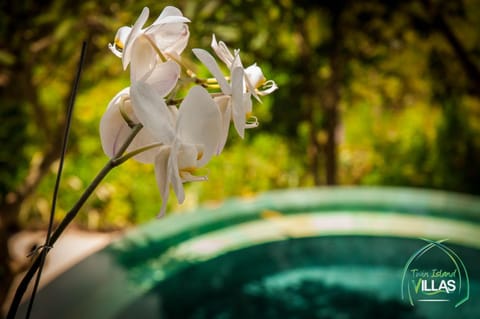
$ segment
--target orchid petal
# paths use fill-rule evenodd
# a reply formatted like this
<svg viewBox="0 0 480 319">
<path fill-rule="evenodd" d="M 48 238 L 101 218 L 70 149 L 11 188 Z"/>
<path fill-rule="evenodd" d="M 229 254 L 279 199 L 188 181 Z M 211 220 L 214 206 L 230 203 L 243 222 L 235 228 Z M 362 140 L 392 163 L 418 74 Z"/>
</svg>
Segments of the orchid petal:
<svg viewBox="0 0 480 319">
<path fill-rule="evenodd" d="M 171 53 L 175 53 L 180 55 L 187 46 L 190 33 L 187 25 L 183 23 L 172 23 L 170 24 L 153 25 L 148 29 L 147 34 L 154 37 L 155 42 L 160 50 L 166 52 Z"/>
<path fill-rule="evenodd" d="M 187 26 L 184 26 L 183 30 L 175 40 L 176 41 L 170 42 L 171 44 L 166 47 L 164 51 L 170 54 L 173 53 L 179 55 L 184 51 L 188 44 L 189 36 L 190 34 Z M 165 41 L 166 37 L 165 37 L 163 41 Z M 157 41 L 161 41 L 163 40 L 159 40 Z"/>
<path fill-rule="evenodd" d="M 248 91 L 252 94 L 257 101 L 261 103 L 262 102 L 257 93 L 256 89 L 257 85 L 260 85 L 260 81 L 262 81 L 262 77 L 264 82 L 266 80 L 265 79 L 262 72 L 260 67 L 259 67 L 255 64 L 254 64 L 245 69 L 245 80 Z"/>
<path fill-rule="evenodd" d="M 168 172 L 168 178 L 172 185 L 172 187 L 176 195 L 178 203 L 181 204 L 185 199 L 185 194 L 183 186 L 183 183 L 179 174 L 178 158 L 179 146 L 177 143 L 174 143 L 168 162 L 167 170 Z"/>
<path fill-rule="evenodd" d="M 213 56 L 205 50 L 201 49 L 193 49 L 192 51 L 199 60 L 205 65 L 212 75 L 216 78 L 221 89 L 224 94 L 231 94 L 231 89 L 219 67 Z"/>
<path fill-rule="evenodd" d="M 269 80 L 262 84 L 262 86 L 260 90 L 259 88 L 257 94 L 263 96 L 268 95 L 277 90 L 278 88 L 277 84 L 272 80 Z"/>
<path fill-rule="evenodd" d="M 119 58 L 122 58 L 122 53 L 123 55 L 122 51 L 118 50 L 115 46 L 110 43 L 109 42 L 108 47 L 113 54 Z"/>
<path fill-rule="evenodd" d="M 194 175 L 187 171 L 188 172 L 181 172 L 181 177 L 183 182 L 193 182 L 204 181 L 208 180 L 207 176 L 200 176 Z"/>
<path fill-rule="evenodd" d="M 112 158 L 115 156 L 119 148 L 126 140 L 131 133 L 131 129 L 126 122 L 121 113 L 120 107 L 123 107 L 125 112 L 132 121 L 138 122 L 129 102 L 127 101 L 129 97 L 129 88 L 125 88 L 114 97 L 109 104 L 100 122 L 100 136 L 103 149 L 106 155 Z M 154 138 L 145 130 L 141 130 L 132 141 L 126 151 L 129 152 L 155 143 Z M 152 163 L 157 150 L 151 149 L 153 150 L 146 151 L 134 156 L 135 160 L 145 163 Z"/>
<path fill-rule="evenodd" d="M 131 130 L 120 113 L 118 104 L 121 103 L 121 99 L 129 94 L 129 88 L 125 88 L 116 95 L 110 102 L 100 121 L 100 135 L 102 147 L 105 154 L 111 158 L 114 157 L 121 143 L 126 140 Z"/>
<path fill-rule="evenodd" d="M 189 18 L 184 17 L 182 13 L 178 8 L 171 6 L 166 6 L 162 11 L 158 18 L 154 21 L 152 25 L 169 23 L 190 22 Z"/>
<path fill-rule="evenodd" d="M 163 63 L 157 64 L 150 74 L 148 76 L 145 81 L 155 89 L 160 96 L 165 97 L 175 87 L 180 76 L 181 71 L 180 67 L 176 62 L 172 61 L 168 61 Z"/>
<path fill-rule="evenodd" d="M 229 66 L 231 71 L 232 70 L 235 68 L 240 67 L 243 69 L 243 65 L 241 61 L 240 55 L 240 51 L 241 50 L 238 49 L 234 50 L 234 58 L 231 64 Z"/>
<path fill-rule="evenodd" d="M 128 37 L 125 43 L 124 52 L 123 50 L 122 61 L 123 67 L 125 70 L 130 62 L 132 46 L 138 36 L 142 33 L 142 29 L 141 29 L 147 20 L 149 15 L 149 11 L 148 7 L 144 7 L 139 17 L 134 24 Z"/>
<path fill-rule="evenodd" d="M 244 112 L 246 116 L 252 112 L 252 105 L 251 92 L 247 92 L 243 94 L 243 102 Z"/>
<path fill-rule="evenodd" d="M 125 49 L 125 44 L 128 37 L 131 32 L 131 28 L 126 26 L 123 26 L 118 29 L 114 39 L 114 43 L 113 45 L 109 43 L 108 47 L 117 57 L 122 58 L 122 54 L 124 47 Z"/>
<path fill-rule="evenodd" d="M 132 83 L 131 92 L 132 106 L 137 117 L 147 130 L 160 142 L 167 144 L 172 144 L 175 134 L 171 121 L 171 114 L 167 107 L 167 106 L 161 95 L 150 85 L 141 81 Z"/>
<path fill-rule="evenodd" d="M 264 83 L 265 83 L 266 79 L 260 67 L 258 67 L 256 63 L 254 63 L 245 69 L 245 74 L 254 88 L 258 88 L 260 86 Z"/>
<path fill-rule="evenodd" d="M 234 59 L 234 57 L 226 45 L 223 41 L 217 42 L 215 35 L 214 33 L 212 36 L 211 48 L 212 47 L 218 57 L 230 68 L 232 66 Z"/>
<path fill-rule="evenodd" d="M 168 164 L 171 152 L 171 146 L 165 146 L 160 148 L 155 158 L 154 164 L 155 172 L 155 176 L 158 187 L 160 191 L 160 195 L 162 199 L 162 204 L 160 212 L 157 217 L 162 217 L 165 213 L 169 195 L 169 191 L 170 182 L 168 178 Z"/>
<path fill-rule="evenodd" d="M 146 35 L 137 37 L 137 38 L 132 46 L 131 50 L 130 73 L 130 77 L 132 83 L 139 80 L 151 71 L 155 67 L 156 61 L 156 53 L 148 39 L 146 39 Z"/>
<path fill-rule="evenodd" d="M 256 93 L 255 88 L 250 79 L 246 71 L 249 68 L 245 69 L 244 69 L 241 61 L 239 53 L 240 52 L 239 50 L 235 50 L 235 58 L 231 66 L 231 70 L 233 70 L 236 68 L 242 68 L 244 71 L 244 81 L 242 81 L 242 87 L 244 92 L 249 91 L 255 97 L 257 101 L 262 102 Z"/>
<path fill-rule="evenodd" d="M 243 85 L 244 73 L 243 68 L 239 67 L 232 70 L 232 116 L 235 128 L 241 138 L 244 138 L 245 121 L 246 111 L 245 113 L 244 100 Z"/>
<path fill-rule="evenodd" d="M 227 140 L 228 136 L 229 128 L 232 117 L 231 96 L 226 95 L 222 95 L 214 98 L 214 100 L 218 107 L 221 115 L 221 119 L 222 123 L 221 132 L 219 140 L 219 146 L 218 144 L 216 155 L 219 155 L 223 150 Z"/>
<path fill-rule="evenodd" d="M 204 154 L 199 160 L 199 166 L 205 165 L 216 152 L 221 137 L 222 127 L 221 115 L 217 106 L 207 91 L 202 86 L 193 86 L 180 106 L 177 127 L 177 132 L 182 142 L 187 143 L 204 145 Z"/>
<path fill-rule="evenodd" d="M 176 16 L 170 15 L 172 16 L 166 16 L 162 18 L 159 17 L 152 25 L 162 25 L 166 24 L 183 23 L 187 23 L 191 22 L 190 19 L 187 18 L 183 16 Z"/>
<path fill-rule="evenodd" d="M 258 124 L 258 119 L 255 117 L 253 117 L 249 118 L 254 120 L 254 122 L 246 123 L 245 126 L 246 129 L 249 129 L 258 127 L 259 123 Z"/>
<path fill-rule="evenodd" d="M 180 55 L 187 46 L 189 37 L 189 30 L 186 24 L 191 21 L 188 18 L 184 17 L 182 13 L 178 8 L 171 6 L 166 6 L 160 15 L 148 29 L 147 27 L 146 33 L 152 36 L 155 40 L 155 42 L 160 50 L 164 52 L 173 53 Z"/>
<path fill-rule="evenodd" d="M 172 127 L 175 127 L 178 119 L 178 115 L 179 113 L 178 109 L 176 105 L 168 105 L 167 108 L 168 108 L 170 117 L 169 116 L 170 122 Z"/>
</svg>

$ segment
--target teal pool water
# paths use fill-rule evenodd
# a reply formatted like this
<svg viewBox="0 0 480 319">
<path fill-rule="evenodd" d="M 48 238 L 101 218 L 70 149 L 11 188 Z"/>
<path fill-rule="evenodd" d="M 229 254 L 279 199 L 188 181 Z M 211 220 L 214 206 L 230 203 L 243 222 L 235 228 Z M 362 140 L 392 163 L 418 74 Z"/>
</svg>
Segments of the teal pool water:
<svg viewBox="0 0 480 319">
<path fill-rule="evenodd" d="M 436 191 L 400 188 L 338 187 L 271 192 L 249 200 L 231 200 L 216 208 L 203 208 L 193 213 L 177 215 L 143 225 L 107 248 L 87 258 L 44 288 L 37 297 L 33 318 L 40 318 L 480 318 L 480 200 L 475 197 Z M 468 299 L 456 308 L 454 302 L 412 302 L 401 293 L 406 264 L 426 243 L 424 239 L 436 241 L 446 239 L 443 243 L 457 255 L 468 272 Z M 452 260 L 439 253 L 424 253 L 413 261 L 423 261 L 426 268 L 452 269 Z M 466 293 L 466 279 L 456 291 Z M 412 289 L 424 287 L 420 279 Z"/>
<path fill-rule="evenodd" d="M 328 236 L 277 242 L 239 250 L 187 268 L 156 286 L 140 299 L 124 308 L 118 318 L 133 318 L 135 313 L 142 313 L 145 318 L 476 318 L 479 313 L 478 305 L 474 301 L 480 294 L 480 287 L 477 280 L 471 280 L 470 293 L 473 299 L 456 309 L 450 304 L 420 304 L 413 307 L 402 300 L 400 292 L 405 258 L 421 244 L 419 240 L 381 237 L 355 236 Z M 477 250 L 451 245 L 452 249 L 469 261 L 479 257 Z M 470 261 L 468 265 L 470 278 L 479 278 L 478 267 Z"/>
</svg>

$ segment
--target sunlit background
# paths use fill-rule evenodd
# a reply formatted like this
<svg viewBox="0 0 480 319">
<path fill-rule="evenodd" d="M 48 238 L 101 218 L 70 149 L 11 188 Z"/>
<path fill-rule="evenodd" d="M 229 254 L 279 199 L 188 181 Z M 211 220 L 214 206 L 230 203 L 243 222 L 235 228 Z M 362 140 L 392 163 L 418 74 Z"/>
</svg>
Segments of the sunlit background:
<svg viewBox="0 0 480 319">
<path fill-rule="evenodd" d="M 110 99 L 129 84 L 129 75 L 107 47 L 120 26 L 133 24 L 144 6 L 150 7 L 151 23 L 166 5 L 175 5 L 191 20 L 189 49 L 199 47 L 209 50 L 212 32 L 231 48 L 240 48 L 244 66 L 257 62 L 268 78 L 276 81 L 280 89 L 253 106 L 261 126 L 246 132 L 245 141 L 232 133 L 222 156 L 213 159 L 204 170 L 210 180 L 186 185 L 186 202 L 179 207 L 174 196 L 170 196 L 168 213 L 191 210 L 201 205 L 217 205 L 229 197 L 250 197 L 267 190 L 325 185 L 395 185 L 447 190 L 472 194 L 480 194 L 480 1 L 383 1 L 377 0 L 355 1 L 235 1 L 81 1 L 51 0 L 43 1 L 3 1 L 0 5 L 0 246 L 2 268 L 8 261 L 7 238 L 21 229 L 40 229 L 47 224 L 67 104 L 83 40 L 88 41 L 88 52 L 76 103 L 56 218 L 61 219 L 108 159 L 102 151 L 98 130 L 100 119 Z M 122 229 L 152 220 L 160 209 L 161 201 L 151 166 L 130 161 L 113 171 L 99 187 L 75 221 L 76 225 L 84 229 L 106 231 Z M 198 62 L 187 48 L 183 57 Z"/>
</svg>

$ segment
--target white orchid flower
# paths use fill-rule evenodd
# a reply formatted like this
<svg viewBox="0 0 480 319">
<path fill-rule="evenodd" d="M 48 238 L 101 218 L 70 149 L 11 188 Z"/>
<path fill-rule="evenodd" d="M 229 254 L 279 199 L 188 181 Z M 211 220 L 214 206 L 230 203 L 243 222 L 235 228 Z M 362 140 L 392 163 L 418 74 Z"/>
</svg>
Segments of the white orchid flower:
<svg viewBox="0 0 480 319">
<path fill-rule="evenodd" d="M 134 113 L 133 112 L 130 96 L 130 87 L 127 87 L 118 93 L 110 102 L 100 121 L 100 134 L 102 147 L 105 154 L 111 158 L 114 157 L 118 149 L 128 137 L 131 131 L 131 129 L 123 116 L 125 115 L 134 122 L 139 122 Z M 137 135 L 129 146 L 127 152 L 137 149 L 149 144 L 154 143 L 153 137 L 145 130 L 141 130 Z M 143 152 L 134 158 L 141 162 L 153 162 L 153 159 L 156 153 L 148 152 Z"/>
<path fill-rule="evenodd" d="M 252 110 L 251 92 L 245 89 L 245 79 L 243 66 L 236 64 L 235 58 L 231 64 L 235 66 L 231 69 L 230 80 L 230 84 L 226 79 L 213 56 L 205 50 L 201 49 L 193 49 L 193 52 L 199 60 L 203 63 L 216 79 L 219 85 L 223 95 L 215 98 L 217 104 L 222 115 L 222 129 L 221 142 L 217 151 L 218 155 L 222 151 L 227 139 L 230 120 L 232 121 L 237 132 L 243 139 L 245 129 L 257 127 L 259 123 L 256 121 L 247 123 L 247 119 L 250 115 Z"/>
<path fill-rule="evenodd" d="M 244 69 L 245 80 L 247 88 L 257 100 L 259 100 L 258 95 L 262 96 L 267 95 L 279 88 L 273 80 L 267 81 L 260 67 L 255 63 Z M 215 53 L 224 63 L 230 70 L 236 67 L 243 67 L 239 54 L 239 50 L 235 50 L 233 55 L 226 44 L 222 41 L 217 42 L 215 35 L 213 33 L 212 38 L 211 46 Z"/>
<path fill-rule="evenodd" d="M 238 49 L 231 52 L 224 42 L 218 42 L 213 34 L 211 45 L 216 55 L 228 68 L 230 72 L 230 84 L 223 74 L 214 57 L 209 53 L 202 49 L 193 49 L 193 52 L 197 57 L 207 68 L 217 81 L 220 88 L 224 96 L 214 97 L 221 112 L 223 119 L 222 141 L 219 145 L 218 154 L 222 151 L 227 139 L 230 118 L 233 122 L 238 135 L 243 138 L 245 129 L 257 127 L 259 122 L 252 115 L 252 105 L 251 96 L 254 96 L 257 100 L 261 102 L 259 96 L 263 96 L 269 94 L 279 88 L 273 80 L 267 81 L 260 67 L 255 63 L 244 69 L 240 56 L 240 52 Z"/>
<path fill-rule="evenodd" d="M 208 92 L 200 86 L 193 86 L 178 109 L 178 115 L 173 122 L 168 108 L 161 95 L 149 84 L 141 81 L 132 84 L 131 97 L 138 117 L 143 125 L 156 140 L 164 144 L 159 148 L 154 161 L 156 178 L 162 199 L 162 206 L 159 216 L 162 216 L 165 212 L 171 184 L 179 203 L 183 203 L 185 196 L 183 186 L 183 182 L 205 180 L 206 176 L 197 176 L 193 174 L 197 168 L 204 166 L 216 152 L 218 146 L 221 129 L 221 118 L 218 108 Z"/>
<path fill-rule="evenodd" d="M 136 115 L 135 105 L 131 103 L 130 88 L 128 87 L 118 93 L 110 102 L 100 122 L 100 134 L 103 151 L 112 159 L 116 152 L 130 134 L 131 130 L 127 119 L 134 123 L 142 123 Z M 157 94 L 162 98 L 168 94 L 175 86 L 179 77 L 180 69 L 178 65 L 172 61 L 159 64 L 145 76 L 145 81 L 156 90 Z M 148 130 L 142 129 L 134 139 L 127 149 L 127 152 L 134 151 L 156 143 L 158 142 Z M 139 153 L 133 157 L 137 160 L 146 163 L 152 163 L 158 151 L 154 149 Z M 176 109 L 172 109 L 169 116 L 174 118 L 174 113 Z"/>
<path fill-rule="evenodd" d="M 115 37 L 114 44 L 109 44 L 109 48 L 114 54 L 122 59 L 123 68 L 126 69 L 130 63 L 135 64 L 131 69 L 136 69 L 147 70 L 153 67 L 159 58 L 158 54 L 171 54 L 178 56 L 182 53 L 188 43 L 189 35 L 189 30 L 187 24 L 190 20 L 184 16 L 180 10 L 171 6 L 167 6 L 156 20 L 149 27 L 143 28 L 149 16 L 149 10 L 146 6 L 132 27 L 124 26 L 118 29 Z M 139 70 L 134 75 L 134 79 L 139 79 L 143 74 Z"/>
<path fill-rule="evenodd" d="M 277 84 L 272 80 L 267 81 L 263 73 L 261 68 L 255 63 L 245 69 L 245 74 L 248 81 L 256 94 L 262 96 L 268 95 L 278 89 Z"/>
</svg>

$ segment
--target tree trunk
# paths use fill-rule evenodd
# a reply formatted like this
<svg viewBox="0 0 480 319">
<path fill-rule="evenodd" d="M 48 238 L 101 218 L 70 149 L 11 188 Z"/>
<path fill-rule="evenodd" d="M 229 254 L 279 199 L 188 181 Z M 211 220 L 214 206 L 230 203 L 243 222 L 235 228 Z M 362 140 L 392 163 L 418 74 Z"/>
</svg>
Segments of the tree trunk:
<svg viewBox="0 0 480 319">
<path fill-rule="evenodd" d="M 339 109 L 341 82 L 343 71 L 343 66 L 344 62 L 341 53 L 343 37 L 340 20 L 341 8 L 332 12 L 332 20 L 331 24 L 332 34 L 331 47 L 329 59 L 330 77 L 326 84 L 323 96 L 323 103 L 325 118 L 325 125 L 327 136 L 325 148 L 325 161 L 326 185 L 337 185 L 337 179 L 337 129 L 339 122 Z"/>
<path fill-rule="evenodd" d="M 318 112 L 318 108 L 314 102 L 310 101 L 309 113 L 308 117 L 310 129 L 309 136 L 309 140 L 307 152 L 309 166 L 309 169 L 313 178 L 314 185 L 317 186 L 322 184 L 320 170 L 320 158 L 322 149 L 317 137 L 317 132 L 315 120 L 316 116 L 315 113 Z M 310 94 L 314 94 L 312 91 Z M 313 99 L 308 100 L 314 100 Z"/>
<path fill-rule="evenodd" d="M 430 16 L 432 27 L 443 36 L 457 58 L 467 77 L 470 80 L 471 84 L 469 88 L 470 93 L 480 97 L 480 67 L 475 63 L 467 49 L 455 33 L 444 16 L 440 7 L 430 0 L 423 0 L 422 2 L 426 13 Z"/>
</svg>

